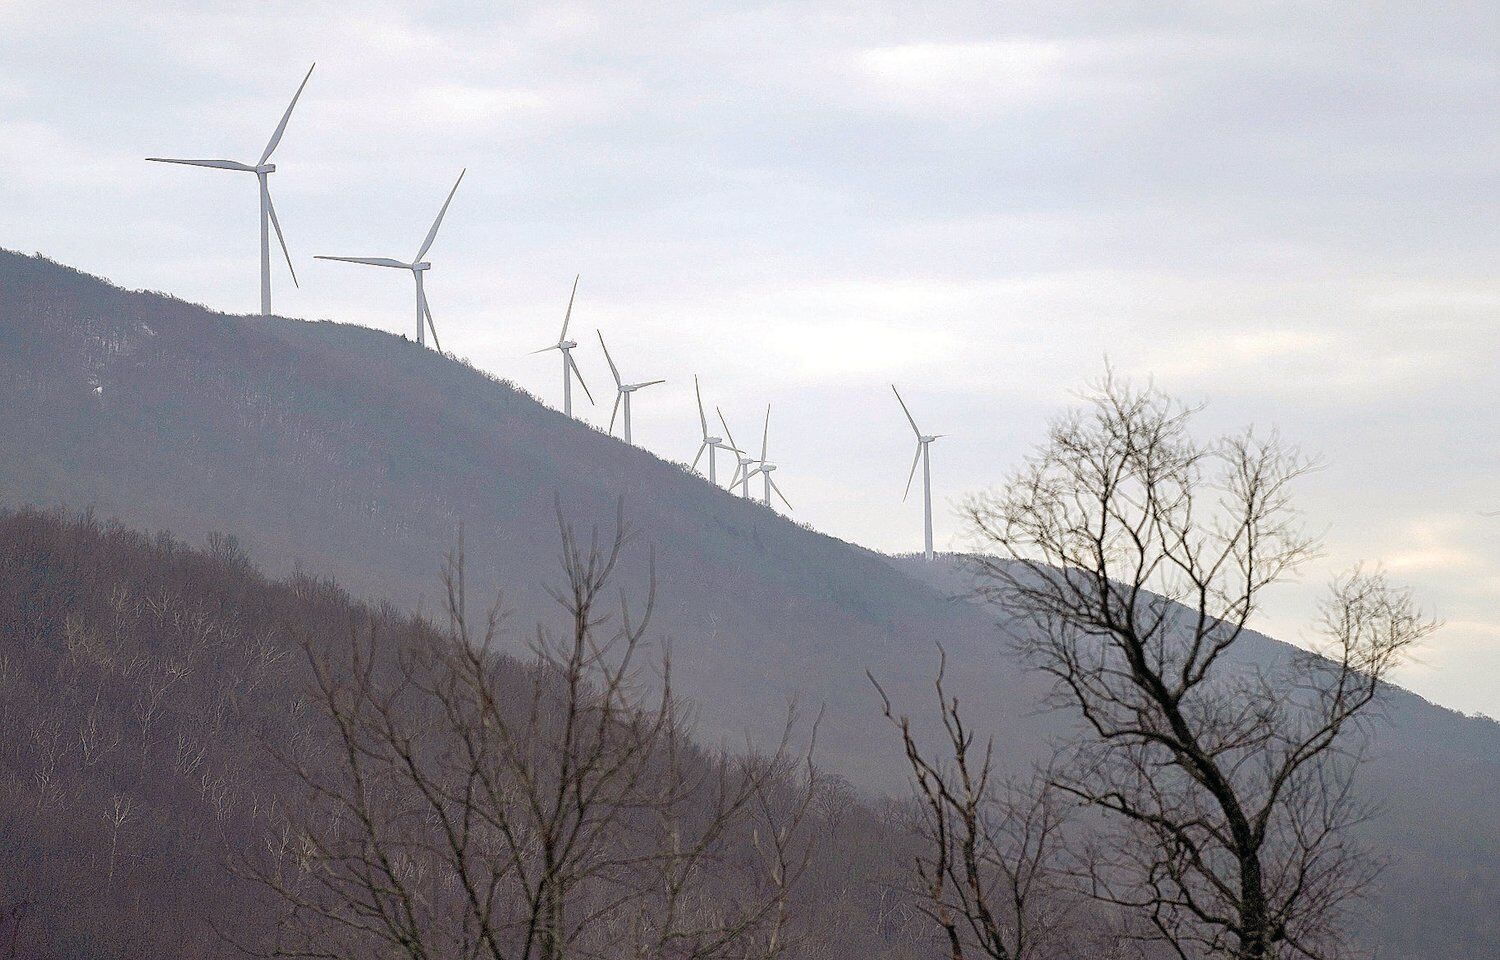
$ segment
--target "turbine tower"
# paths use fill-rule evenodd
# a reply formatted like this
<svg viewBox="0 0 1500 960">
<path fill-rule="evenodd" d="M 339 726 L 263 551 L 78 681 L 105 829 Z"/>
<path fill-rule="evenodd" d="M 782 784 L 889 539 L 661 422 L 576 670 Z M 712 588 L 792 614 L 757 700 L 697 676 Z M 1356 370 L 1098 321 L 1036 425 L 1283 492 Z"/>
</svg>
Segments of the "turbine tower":
<svg viewBox="0 0 1500 960">
<path fill-rule="evenodd" d="M 750 467 L 755 463 L 754 459 L 746 455 L 744 451 L 737 447 L 720 408 L 716 407 L 716 412 L 728 438 L 728 448 L 738 453 L 738 465 L 729 482 L 730 490 L 738 483 L 741 485 L 741 496 L 747 499 L 750 497 L 749 488 Z"/>
<path fill-rule="evenodd" d="M 712 484 L 717 484 L 716 470 L 717 450 L 723 448 L 739 453 L 740 451 L 730 443 L 726 444 L 722 437 L 710 436 L 697 375 L 694 379 L 702 436 L 702 443 L 689 469 L 695 469 L 705 450 L 709 451 L 708 470 L 708 478 Z"/>
<path fill-rule="evenodd" d="M 763 443 L 760 459 L 754 470 L 747 473 L 745 480 L 747 485 L 750 476 L 759 474 L 764 478 L 763 493 L 763 503 L 767 508 L 772 508 L 771 495 L 773 490 L 789 510 L 794 509 L 775 482 L 772 474 L 777 468 L 776 464 L 768 461 L 767 457 L 770 404 L 768 404 L 765 419 L 763 434 Z"/>
<path fill-rule="evenodd" d="M 929 450 L 931 443 L 945 435 L 923 435 L 896 388 L 892 383 L 892 388 L 916 436 L 917 447 L 903 498 L 903 502 L 908 497 L 918 462 L 922 464 L 924 476 L 923 492 L 924 506 L 924 560 L 931 562 L 934 558 L 932 509 Z"/>
<path fill-rule="evenodd" d="M 571 317 L 571 312 L 576 294 L 579 277 L 575 274 L 575 280 L 558 343 L 532 352 L 541 353 L 556 349 L 561 352 L 563 363 L 563 394 L 565 415 L 572 417 L 572 394 L 571 385 L 572 377 L 576 375 L 580 385 L 584 390 L 591 404 L 595 403 L 575 362 L 571 356 L 571 351 L 578 346 L 577 342 L 568 340 L 566 336 Z"/>
<path fill-rule="evenodd" d="M 631 423 L 631 394 L 642 388 L 667 382 L 661 379 L 636 383 L 622 383 L 618 370 L 610 356 L 602 336 L 602 332 L 596 330 L 617 387 L 617 395 L 608 430 L 612 434 L 614 423 L 623 401 L 623 439 L 628 444 L 632 443 Z"/>
<path fill-rule="evenodd" d="M 417 311 L 417 343 L 425 346 L 424 326 L 431 329 L 435 347 L 441 349 L 424 289 L 423 274 L 433 266 L 423 259 L 431 247 L 451 201 L 467 169 L 460 174 L 431 227 L 413 261 L 409 263 L 389 258 L 372 258 L 317 255 L 315 259 L 346 262 L 408 270 L 412 273 L 415 283 Z"/>
<path fill-rule="evenodd" d="M 274 228 L 295 286 L 299 286 L 281 227 L 275 213 L 268 186 L 268 175 L 278 169 L 269 160 L 282 138 L 294 108 L 315 67 L 314 63 L 299 86 L 259 159 L 254 165 L 230 160 L 183 159 L 151 157 L 145 159 L 154 162 L 170 163 L 254 173 L 258 177 L 259 189 L 260 243 L 260 280 L 261 312 L 263 316 L 271 316 L 271 263 L 269 237 L 270 229 Z"/>
</svg>

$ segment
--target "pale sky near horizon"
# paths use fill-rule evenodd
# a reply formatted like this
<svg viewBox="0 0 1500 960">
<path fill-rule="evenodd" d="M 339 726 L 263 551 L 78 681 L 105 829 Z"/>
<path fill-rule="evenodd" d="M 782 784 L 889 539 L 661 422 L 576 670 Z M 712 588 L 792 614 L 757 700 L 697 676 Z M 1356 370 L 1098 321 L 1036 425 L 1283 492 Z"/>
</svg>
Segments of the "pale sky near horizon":
<svg viewBox="0 0 1500 960">
<path fill-rule="evenodd" d="M 637 397 L 636 440 L 667 459 L 690 460 L 698 443 L 692 374 L 744 444 L 772 401 L 771 450 L 796 517 L 841 538 L 896 552 L 920 547 L 920 502 L 900 500 L 914 442 L 887 385 L 898 382 L 925 431 L 950 434 L 932 450 L 940 546 L 964 546 L 953 505 L 1003 477 L 1107 358 L 1119 372 L 1207 406 L 1205 429 L 1272 424 L 1326 464 L 1300 488 L 1309 523 L 1326 534 L 1326 555 L 1277 595 L 1261 626 L 1288 640 L 1305 639 L 1321 581 L 1357 560 L 1382 564 L 1445 623 L 1400 681 L 1444 705 L 1500 716 L 1500 516 L 1500 477 L 1497 190 L 1500 186 L 1500 5 L 1492 3 L 947 3 L 537 4 L 89 3 L 0 2 L 0 247 L 40 253 L 132 287 L 159 289 L 233 313 L 258 310 L 255 187 L 248 175 L 144 163 L 146 155 L 256 160 L 308 64 L 319 63 L 276 156 L 271 188 L 303 286 L 275 267 L 275 312 L 413 333 L 410 279 L 394 271 L 312 261 L 312 254 L 411 257 L 460 167 L 469 171 L 431 253 L 428 292 L 445 348 L 560 405 L 556 356 L 526 354 L 555 340 L 574 272 L 583 273 L 574 320 L 582 370 L 600 403 L 583 417 L 608 420 L 609 374 L 592 333 L 602 328 L 627 379 L 669 378 Z"/>
</svg>

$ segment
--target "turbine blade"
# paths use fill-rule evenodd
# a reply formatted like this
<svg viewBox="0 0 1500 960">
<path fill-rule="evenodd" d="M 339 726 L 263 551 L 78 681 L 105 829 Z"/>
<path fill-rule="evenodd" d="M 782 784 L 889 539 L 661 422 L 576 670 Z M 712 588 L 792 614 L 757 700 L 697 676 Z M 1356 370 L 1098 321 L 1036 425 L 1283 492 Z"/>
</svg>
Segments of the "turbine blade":
<svg viewBox="0 0 1500 960">
<path fill-rule="evenodd" d="M 637 389 L 644 388 L 653 385 L 661 384 L 667 382 L 663 379 L 650 381 L 632 385 Z"/>
<path fill-rule="evenodd" d="M 567 355 L 568 362 L 579 384 L 583 389 L 591 404 L 595 403 L 594 399 L 591 394 L 576 362 L 569 351 Z"/>
<path fill-rule="evenodd" d="M 550 346 L 544 347 L 537 350 L 531 351 L 529 355 L 534 355 L 555 350 L 560 350 L 561 348 L 559 344 L 555 344 Z"/>
<path fill-rule="evenodd" d="M 291 115 L 316 65 L 315 61 L 298 88 L 259 160 L 259 164 L 265 164 L 281 140 Z"/>
<path fill-rule="evenodd" d="M 921 457 L 922 449 L 922 445 L 919 441 L 916 453 L 914 457 L 903 497 L 903 502 L 907 499 L 918 463 Z"/>
<path fill-rule="evenodd" d="M 419 289 L 422 309 L 433 337 L 434 345 L 439 353 L 442 352 L 429 304 L 424 290 Z"/>
<path fill-rule="evenodd" d="M 604 352 L 613 376 L 617 384 L 617 387 L 623 386 L 617 369 L 608 351 L 602 336 L 602 332 L 595 330 Z"/>
<path fill-rule="evenodd" d="M 271 197 L 268 190 L 266 195 L 269 218 L 278 239 L 295 286 L 300 287 L 284 236 L 277 217 Z"/>
<path fill-rule="evenodd" d="M 613 407 L 609 424 L 608 432 L 612 434 L 613 428 L 623 395 L 623 392 L 617 390 L 617 394 L 615 403 Z"/>
<path fill-rule="evenodd" d="M 183 159 L 148 157 L 147 161 L 187 165 L 250 172 L 254 172 L 255 167 L 240 162 L 227 160 L 191 159 Z"/>
<path fill-rule="evenodd" d="M 566 335 L 571 317 L 571 311 L 573 307 L 580 275 L 575 275 L 575 281 L 573 285 L 568 306 L 565 315 L 565 319 L 559 339 L 560 342 L 566 339 Z"/>
<path fill-rule="evenodd" d="M 315 255 L 314 259 L 346 262 L 411 270 L 411 265 L 389 258 L 370 258 Z"/>
<path fill-rule="evenodd" d="M 763 472 L 762 466 L 757 466 L 752 469 L 748 470 L 744 478 L 747 480 L 751 479 Z"/>
<path fill-rule="evenodd" d="M 767 458 L 769 415 L 772 406 L 768 403 L 765 419 L 763 434 L 763 442 L 760 460 L 764 462 Z"/>
<path fill-rule="evenodd" d="M 734 449 L 738 453 L 744 454 L 736 445 L 734 439 L 720 408 L 716 407 L 716 412 L 725 431 L 725 434 L 729 441 L 730 449 Z"/>
<path fill-rule="evenodd" d="M 420 262 L 431 247 L 453 197 L 466 172 L 466 167 L 458 178 L 439 212 L 420 249 L 415 258 L 414 262 Z"/>
<path fill-rule="evenodd" d="M 702 432 L 702 436 L 706 439 L 708 435 L 708 427 L 701 396 L 701 390 L 698 377 L 695 373 L 694 377 L 695 391 Z"/>
<path fill-rule="evenodd" d="M 696 470 L 698 464 L 701 459 L 704 452 L 709 446 L 705 440 L 700 446 L 690 466 L 690 470 Z"/>
<path fill-rule="evenodd" d="M 784 495 L 775 481 L 774 478 L 770 478 L 770 485 L 772 489 L 787 507 L 789 511 L 795 509 Z"/>
<path fill-rule="evenodd" d="M 894 384 L 892 384 L 892 389 L 896 396 L 915 434 L 919 437 L 921 436 L 920 430 L 905 403 Z"/>
</svg>

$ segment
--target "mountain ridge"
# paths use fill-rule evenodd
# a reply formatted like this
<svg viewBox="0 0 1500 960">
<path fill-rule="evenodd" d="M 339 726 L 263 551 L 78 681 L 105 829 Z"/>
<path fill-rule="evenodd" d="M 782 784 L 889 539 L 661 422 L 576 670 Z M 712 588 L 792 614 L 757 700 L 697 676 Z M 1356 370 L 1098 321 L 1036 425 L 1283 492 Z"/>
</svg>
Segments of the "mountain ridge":
<svg viewBox="0 0 1500 960">
<path fill-rule="evenodd" d="M 829 709 L 820 750 L 825 764 L 868 791 L 899 790 L 904 779 L 862 671 L 870 667 L 907 710 L 926 709 L 938 641 L 958 668 L 957 691 L 1018 762 L 1037 756 L 1063 720 L 1037 711 L 1043 687 L 1000 641 L 989 611 L 950 601 L 928 571 L 819 533 L 694 478 L 684 469 L 563 416 L 501 380 L 392 334 L 324 321 L 228 316 L 161 295 L 124 291 L 51 262 L 4 252 L 0 257 L 0 390 L 13 415 L 0 422 L 0 495 L 8 502 L 83 507 L 200 542 L 212 530 L 230 531 L 273 576 L 301 566 L 331 575 L 358 596 L 385 597 L 408 607 L 433 604 L 439 564 L 463 532 L 473 598 L 504 591 L 517 620 L 530 622 L 549 602 L 536 585 L 553 567 L 557 539 L 554 502 L 580 527 L 611 516 L 623 496 L 627 518 L 654 544 L 662 594 L 657 633 L 673 642 L 678 688 L 699 703 L 707 730 L 726 737 L 765 722 L 791 695 Z M 1376 903 L 1376 941 L 1395 956 L 1500 957 L 1496 938 L 1473 907 L 1500 891 L 1500 822 L 1486 792 L 1500 776 L 1500 725 L 1462 716 L 1401 690 L 1369 771 L 1370 794 L 1402 801 L 1372 836 L 1398 859 Z M 639 564 L 626 572 L 635 590 L 644 590 L 648 572 Z M 1268 656 L 1286 647 L 1265 637 Z"/>
</svg>

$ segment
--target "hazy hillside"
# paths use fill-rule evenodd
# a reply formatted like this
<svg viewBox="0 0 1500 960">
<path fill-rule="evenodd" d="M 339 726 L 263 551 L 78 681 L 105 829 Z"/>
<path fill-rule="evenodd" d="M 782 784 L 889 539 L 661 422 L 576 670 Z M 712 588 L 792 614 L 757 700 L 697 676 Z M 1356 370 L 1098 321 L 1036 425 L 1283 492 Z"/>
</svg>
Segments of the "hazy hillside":
<svg viewBox="0 0 1500 960">
<path fill-rule="evenodd" d="M 93 507 L 100 515 L 198 540 L 213 530 L 233 532 L 256 562 L 281 575 L 300 565 L 334 577 L 357 594 L 433 605 L 441 561 L 463 531 L 474 597 L 489 597 L 502 587 L 522 623 L 551 605 L 537 587 L 537 571 L 556 569 L 555 497 L 575 523 L 610 522 L 622 496 L 628 518 L 655 547 L 659 578 L 673 586 L 656 623 L 675 644 L 682 685 L 704 701 L 707 722 L 728 734 L 795 692 L 831 708 L 824 744 L 851 777 L 895 787 L 884 745 L 866 735 L 873 707 L 863 668 L 876 667 L 900 687 L 901 676 L 925 680 L 936 640 L 976 654 L 993 648 L 988 623 L 891 567 L 880 555 L 812 532 L 544 406 L 504 384 L 397 336 L 354 326 L 225 316 L 161 296 L 126 292 L 45 260 L 0 255 L 0 368 L 8 415 L 0 425 L 0 496 L 8 502 Z M 1016 672 L 995 660 L 986 668 L 985 691 L 1023 714 Z"/>
<path fill-rule="evenodd" d="M 1039 746 L 1048 721 L 1035 717 L 1036 688 L 997 640 L 986 612 L 947 600 L 944 590 L 885 558 L 800 527 L 559 414 L 470 368 L 389 334 L 336 324 L 224 316 L 168 297 L 124 291 L 44 260 L 0 253 L 0 494 L 7 503 L 66 504 L 198 540 L 212 529 L 235 533 L 255 560 L 282 574 L 295 563 L 334 576 L 360 594 L 431 604 L 439 561 L 463 529 L 477 594 L 502 586 L 523 624 L 543 608 L 536 572 L 552 569 L 555 550 L 554 495 L 574 520 L 607 519 L 622 495 L 630 518 L 657 548 L 658 574 L 667 588 L 658 626 L 673 642 L 681 689 L 701 704 L 707 727 L 726 734 L 775 716 L 774 705 L 793 693 L 830 709 L 821 750 L 823 761 L 868 788 L 896 787 L 900 769 L 875 717 L 863 670 L 870 666 L 907 704 L 925 703 L 934 640 L 952 653 L 967 701 L 1020 754 Z M 1392 702 L 1393 726 L 1380 742 L 1368 782 L 1387 810 L 1371 833 L 1393 860 L 1373 918 L 1373 941 L 1394 957 L 1499 957 L 1500 814 L 1490 794 L 1500 778 L 1500 728 L 1400 694 Z M 1266 640 L 1265 656 L 1279 656 L 1279 644 Z"/>
<path fill-rule="evenodd" d="M 318 651 L 339 650 L 353 629 L 378 628 L 386 643 L 400 647 L 431 626 L 398 612 L 357 605 L 332 583 L 305 577 L 269 582 L 248 564 L 231 541 L 216 538 L 211 552 L 79 517 L 0 510 L 0 728 L 8 732 L 0 741 L 0 956 L 30 960 L 233 957 L 241 955 L 225 939 L 256 948 L 282 908 L 235 872 L 256 868 L 280 834 L 281 810 L 304 803 L 305 794 L 265 748 L 302 743 L 316 756 L 329 724 L 305 699 L 311 683 L 298 638 L 310 635 Z M 793 916 L 794 934 L 809 945 L 805 956 L 842 960 L 917 958 L 931 951 L 933 930 L 899 892 L 908 842 L 893 816 L 859 804 L 835 781 L 821 789 L 803 832 L 824 851 L 804 877 Z M 519 694 L 526 668 L 514 662 L 501 677 Z"/>
</svg>

